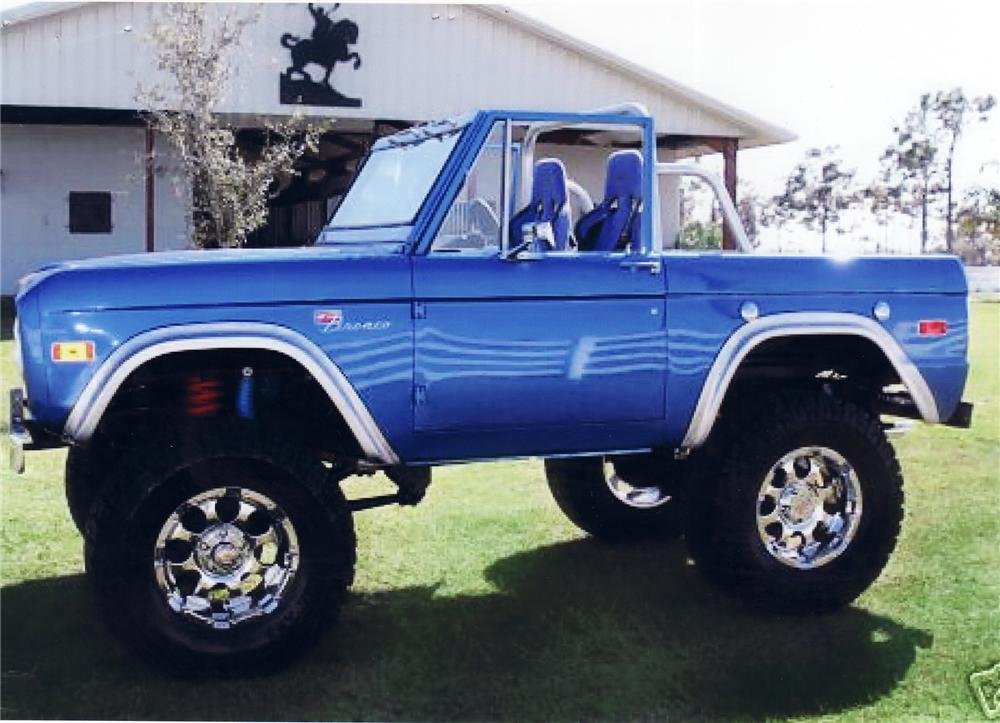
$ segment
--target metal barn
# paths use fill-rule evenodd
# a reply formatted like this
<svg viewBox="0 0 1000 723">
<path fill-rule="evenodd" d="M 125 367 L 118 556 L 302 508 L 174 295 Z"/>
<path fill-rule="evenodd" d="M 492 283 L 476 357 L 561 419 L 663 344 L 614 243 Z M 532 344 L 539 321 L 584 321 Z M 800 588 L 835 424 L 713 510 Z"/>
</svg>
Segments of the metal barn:
<svg viewBox="0 0 1000 723">
<path fill-rule="evenodd" d="M 232 84 L 220 110 L 240 129 L 241 142 L 252 145 L 265 121 L 297 114 L 334 119 L 333 130 L 325 135 L 319 151 L 303 160 L 300 175 L 281 189 L 272 204 L 269 223 L 252 239 L 255 245 L 307 244 L 320 229 L 373 139 L 409 124 L 484 107 L 579 110 L 629 101 L 641 102 L 655 115 L 661 159 L 715 152 L 724 154 L 726 184 L 735 196 L 737 150 L 791 140 L 786 131 L 503 7 L 471 5 L 370 4 L 327 6 L 288 3 L 262 5 L 232 61 Z M 2 294 L 12 294 L 19 276 L 51 261 L 101 255 L 182 248 L 186 245 L 184 203 L 174 182 L 170 148 L 146 129 L 137 113 L 136 89 L 158 81 L 146 38 L 156 4 L 122 2 L 36 3 L 3 14 L 0 57 L 0 183 Z M 605 169 L 578 139 L 567 138 L 561 151 L 579 158 L 581 184 L 597 196 Z M 307 43 L 338 43 L 337 61 L 324 65 Z M 665 233 L 677 232 L 679 209 L 668 202 L 661 208 Z M 215 6 L 213 11 L 252 12 L 250 6 Z M 156 162 L 145 161 L 152 149 Z"/>
</svg>

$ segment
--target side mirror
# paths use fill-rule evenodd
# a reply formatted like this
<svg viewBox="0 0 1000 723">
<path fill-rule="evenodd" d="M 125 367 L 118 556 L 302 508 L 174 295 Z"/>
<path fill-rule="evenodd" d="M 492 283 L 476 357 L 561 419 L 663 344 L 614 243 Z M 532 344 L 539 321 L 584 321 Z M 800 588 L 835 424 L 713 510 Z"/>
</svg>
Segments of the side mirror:
<svg viewBox="0 0 1000 723">
<path fill-rule="evenodd" d="M 523 241 L 508 249 L 507 249 L 503 256 L 504 260 L 511 261 L 517 260 L 521 254 L 528 250 L 533 242 L 531 241 Z"/>
<path fill-rule="evenodd" d="M 546 250 L 555 249 L 555 240 L 554 231 L 551 222 L 537 222 L 528 225 L 522 229 L 523 239 L 526 241 L 537 242 L 538 246 Z"/>
</svg>

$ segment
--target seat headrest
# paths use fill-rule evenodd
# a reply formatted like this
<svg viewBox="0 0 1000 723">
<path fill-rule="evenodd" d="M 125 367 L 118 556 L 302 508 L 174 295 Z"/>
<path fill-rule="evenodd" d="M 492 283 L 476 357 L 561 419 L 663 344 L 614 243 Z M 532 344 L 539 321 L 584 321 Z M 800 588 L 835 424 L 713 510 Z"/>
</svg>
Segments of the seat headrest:
<svg viewBox="0 0 1000 723">
<path fill-rule="evenodd" d="M 634 150 L 622 150 L 611 154 L 608 158 L 605 193 L 605 199 L 630 197 L 637 199 L 642 199 L 643 159 L 641 152 Z"/>
<path fill-rule="evenodd" d="M 551 224 L 553 235 L 551 247 L 538 249 L 545 251 L 553 250 L 564 251 L 569 244 L 571 220 L 565 167 L 559 159 L 546 158 L 534 163 L 531 198 L 530 203 L 513 216 L 510 223 L 510 234 L 511 238 L 520 240 L 524 227 L 530 223 L 546 222 Z"/>
<path fill-rule="evenodd" d="M 532 199 L 532 204 L 551 204 L 551 208 L 545 210 L 552 211 L 561 206 L 565 206 L 568 196 L 565 167 L 560 160 L 552 158 L 544 158 L 535 163 L 533 172 Z"/>
</svg>

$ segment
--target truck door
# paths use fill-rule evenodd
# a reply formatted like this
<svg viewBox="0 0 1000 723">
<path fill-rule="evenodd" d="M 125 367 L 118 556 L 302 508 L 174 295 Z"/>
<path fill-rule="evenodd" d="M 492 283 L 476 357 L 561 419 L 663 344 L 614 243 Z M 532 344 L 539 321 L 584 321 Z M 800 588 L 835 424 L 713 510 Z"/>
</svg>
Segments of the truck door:
<svg viewBox="0 0 1000 723">
<path fill-rule="evenodd" d="M 620 254 L 549 254 L 533 260 L 507 261 L 496 255 L 433 253 L 414 259 L 415 323 L 415 383 L 418 389 L 413 423 L 417 432 L 528 427 L 543 435 L 542 426 L 566 426 L 663 419 L 665 415 L 666 342 L 664 319 L 664 277 Z"/>
<path fill-rule="evenodd" d="M 530 254 L 508 261 L 500 255 L 501 194 L 502 134 L 490 136 L 427 254 L 413 257 L 414 315 L 414 430 L 425 446 L 441 435 L 461 435 L 469 457 L 514 454 L 634 448 L 636 426 L 661 426 L 665 415 L 666 340 L 665 327 L 665 282 L 658 258 L 621 253 L 560 251 Z"/>
</svg>

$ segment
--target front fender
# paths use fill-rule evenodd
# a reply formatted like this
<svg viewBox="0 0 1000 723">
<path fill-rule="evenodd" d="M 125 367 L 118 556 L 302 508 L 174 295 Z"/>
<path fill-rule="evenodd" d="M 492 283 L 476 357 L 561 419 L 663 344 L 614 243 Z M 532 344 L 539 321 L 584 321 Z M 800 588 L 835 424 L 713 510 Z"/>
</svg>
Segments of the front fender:
<svg viewBox="0 0 1000 723">
<path fill-rule="evenodd" d="M 108 406 L 121 386 L 132 372 L 151 360 L 170 353 L 222 349 L 261 349 L 281 353 L 298 363 L 316 380 L 343 417 L 365 454 L 372 460 L 386 464 L 398 464 L 398 457 L 362 400 L 339 367 L 330 360 L 317 345 L 299 333 L 278 325 L 252 322 L 227 322 L 223 323 L 199 323 L 164 327 L 139 334 L 119 346 L 101 365 L 87 383 L 72 409 L 64 427 L 64 435 L 73 441 L 84 442 L 92 436 Z"/>
</svg>

